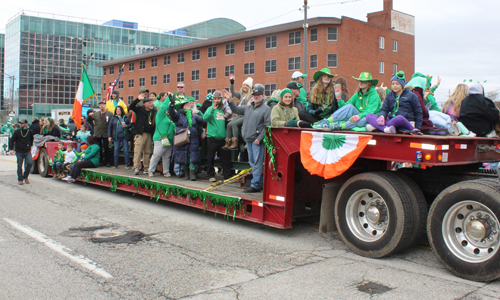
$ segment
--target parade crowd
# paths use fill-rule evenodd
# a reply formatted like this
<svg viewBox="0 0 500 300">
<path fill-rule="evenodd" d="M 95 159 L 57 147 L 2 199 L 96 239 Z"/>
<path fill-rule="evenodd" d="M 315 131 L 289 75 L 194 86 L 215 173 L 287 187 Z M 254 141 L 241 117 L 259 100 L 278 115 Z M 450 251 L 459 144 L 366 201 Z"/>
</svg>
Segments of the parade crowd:
<svg viewBox="0 0 500 300">
<path fill-rule="evenodd" d="M 346 79 L 332 74 L 329 69 L 324 68 L 314 73 L 314 85 L 309 95 L 303 87 L 306 75 L 295 71 L 286 87 L 272 92 L 270 97 L 266 99 L 264 85 L 253 82 L 252 78 L 246 78 L 239 89 L 235 88 L 236 77 L 231 73 L 229 90 L 222 89 L 207 95 L 203 103 L 195 103 L 195 99 L 186 95 L 184 83 L 178 82 L 175 93 L 165 92 L 157 93 L 141 87 L 136 99 L 128 106 L 119 96 L 119 91 L 113 91 L 110 100 L 99 102 L 99 110 L 90 109 L 86 116 L 82 116 L 79 131 L 74 121 L 56 123 L 51 117 L 39 121 L 35 116 L 31 125 L 24 118 L 15 131 L 11 123 L 2 127 L 1 132 L 9 134 L 9 149 L 18 156 L 18 184 L 27 183 L 32 161 L 30 149 L 35 135 L 49 136 L 75 140 L 77 147 L 64 147 L 64 143 L 59 143 L 59 150 L 51 160 L 55 177 L 73 183 L 83 168 L 94 168 L 100 165 L 118 168 L 120 151 L 125 155 L 125 168 L 132 169 L 134 175 L 144 174 L 153 177 L 161 158 L 164 177 L 176 176 L 195 181 L 201 169 L 202 154 L 206 155 L 207 165 L 205 170 L 211 183 L 216 181 L 215 160 L 220 158 L 223 179 L 228 179 L 234 175 L 231 166 L 232 151 L 240 160 L 249 162 L 253 173 L 251 185 L 244 191 L 248 193 L 261 192 L 263 184 L 264 138 L 268 126 L 311 128 L 321 130 L 345 130 L 394 134 L 464 135 L 482 137 L 498 137 L 499 111 L 491 100 L 485 97 L 484 87 L 480 83 L 459 84 L 441 109 L 437 106 L 434 94 L 440 83 L 439 76 L 436 84 L 432 86 L 432 77 L 417 72 L 407 79 L 401 70 L 392 76 L 389 88 L 376 85 L 380 82 L 367 72 L 363 72 L 357 77 L 351 77 L 358 83 L 355 93 L 349 93 Z M 129 156 L 129 151 L 133 151 L 132 162 Z M 24 160 L 25 172 L 21 173 Z M 114 151 L 110 151 L 110 142 Z"/>
</svg>

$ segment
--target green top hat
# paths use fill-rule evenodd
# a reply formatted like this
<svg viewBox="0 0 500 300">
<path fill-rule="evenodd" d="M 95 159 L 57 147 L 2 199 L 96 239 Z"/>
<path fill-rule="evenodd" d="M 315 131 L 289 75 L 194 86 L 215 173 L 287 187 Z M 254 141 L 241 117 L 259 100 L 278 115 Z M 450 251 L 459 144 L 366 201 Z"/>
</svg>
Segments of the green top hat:
<svg viewBox="0 0 500 300">
<path fill-rule="evenodd" d="M 190 101 L 195 102 L 195 98 L 193 97 L 187 97 L 188 103 Z"/>
<path fill-rule="evenodd" d="M 355 80 L 360 81 L 370 81 L 374 84 L 372 85 L 375 86 L 377 85 L 379 81 L 378 79 L 374 79 L 372 78 L 372 74 L 367 72 L 362 72 L 359 77 L 359 78 L 352 76 Z"/>
<path fill-rule="evenodd" d="M 313 78 L 314 76 L 314 81 L 318 81 L 319 78 L 323 75 L 327 75 L 331 78 L 332 78 L 338 75 L 335 75 L 331 74 L 331 72 L 328 68 L 324 68 L 319 71 L 315 72 Z"/>
</svg>

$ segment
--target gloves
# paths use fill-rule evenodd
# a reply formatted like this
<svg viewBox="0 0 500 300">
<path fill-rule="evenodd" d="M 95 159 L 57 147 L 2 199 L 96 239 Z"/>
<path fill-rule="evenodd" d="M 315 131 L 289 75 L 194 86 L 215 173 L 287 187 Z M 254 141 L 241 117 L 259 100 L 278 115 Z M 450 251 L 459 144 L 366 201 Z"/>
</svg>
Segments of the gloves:
<svg viewBox="0 0 500 300">
<path fill-rule="evenodd" d="M 353 115 L 349 120 L 351 123 L 355 123 L 359 121 L 361 119 L 359 115 Z"/>
<path fill-rule="evenodd" d="M 233 84 L 234 86 L 234 82 L 235 80 L 234 79 L 230 79 L 230 84 Z"/>
<path fill-rule="evenodd" d="M 298 127 L 297 124 L 297 117 L 295 117 L 293 118 L 288 121 L 287 121 L 285 126 L 288 127 Z"/>
<path fill-rule="evenodd" d="M 298 121 L 297 125 L 299 126 L 297 127 L 304 128 L 312 128 L 312 127 L 311 123 L 304 121 L 300 120 L 301 121 Z"/>
<path fill-rule="evenodd" d="M 377 121 L 377 124 L 381 126 L 385 125 L 385 120 L 384 115 L 383 117 L 382 115 L 378 117 L 376 123 Z"/>
<path fill-rule="evenodd" d="M 174 98 L 173 94 L 169 94 L 169 99 L 172 104 L 174 102 Z"/>
<path fill-rule="evenodd" d="M 315 111 L 315 115 L 318 116 L 323 112 L 323 108 L 319 107 L 321 108 L 316 109 Z"/>
</svg>

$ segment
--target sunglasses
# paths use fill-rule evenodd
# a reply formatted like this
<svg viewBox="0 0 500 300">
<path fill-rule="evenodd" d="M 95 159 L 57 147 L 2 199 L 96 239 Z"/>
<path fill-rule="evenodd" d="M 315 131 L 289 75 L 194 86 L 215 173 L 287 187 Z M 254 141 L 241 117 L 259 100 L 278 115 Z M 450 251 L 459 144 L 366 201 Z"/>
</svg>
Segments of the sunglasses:
<svg viewBox="0 0 500 300">
<path fill-rule="evenodd" d="M 184 86 L 177 86 L 177 88 L 184 88 Z"/>
</svg>

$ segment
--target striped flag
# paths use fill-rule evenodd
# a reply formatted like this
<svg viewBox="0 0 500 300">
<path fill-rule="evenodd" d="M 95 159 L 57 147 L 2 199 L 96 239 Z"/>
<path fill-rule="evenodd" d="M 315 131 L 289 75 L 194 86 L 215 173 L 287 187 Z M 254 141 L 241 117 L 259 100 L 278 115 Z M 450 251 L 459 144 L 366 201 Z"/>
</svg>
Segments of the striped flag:
<svg viewBox="0 0 500 300">
<path fill-rule="evenodd" d="M 111 97 L 111 95 L 115 88 L 118 83 L 120 77 L 124 70 L 124 65 L 122 65 L 120 69 L 120 70 L 119 74 L 117 78 L 114 82 L 110 84 L 107 90 L 107 92 L 108 92 L 106 97 L 106 101 L 109 101 Z"/>
<path fill-rule="evenodd" d="M 85 70 L 85 65 L 82 64 L 82 74 L 76 94 L 73 108 L 72 117 L 78 129 L 80 129 L 81 125 L 82 105 L 86 100 L 96 95 L 96 94 L 87 75 L 86 68 Z"/>
</svg>

